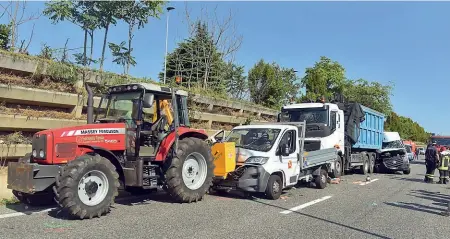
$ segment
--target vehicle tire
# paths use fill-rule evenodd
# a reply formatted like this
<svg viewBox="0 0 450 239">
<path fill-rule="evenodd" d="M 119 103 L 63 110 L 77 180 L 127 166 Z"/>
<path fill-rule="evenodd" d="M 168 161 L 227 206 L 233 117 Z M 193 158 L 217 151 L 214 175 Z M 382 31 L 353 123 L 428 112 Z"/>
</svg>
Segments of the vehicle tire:
<svg viewBox="0 0 450 239">
<path fill-rule="evenodd" d="M 42 206 L 47 206 L 55 204 L 53 197 L 54 197 L 53 193 L 47 192 L 48 193 L 30 194 L 24 193 L 14 190 L 12 190 L 13 195 L 22 203 L 31 206 L 39 207 Z"/>
<path fill-rule="evenodd" d="M 273 200 L 274 200 L 278 199 L 281 195 L 283 187 L 283 183 L 281 178 L 280 177 L 280 176 L 274 174 L 270 176 L 268 181 L 265 193 L 267 198 Z"/>
<path fill-rule="evenodd" d="M 369 173 L 372 174 L 374 173 L 375 161 L 375 156 L 374 154 L 370 154 L 369 157 Z"/>
<path fill-rule="evenodd" d="M 370 165 L 369 160 L 369 159 L 370 158 L 366 157 L 363 162 L 363 164 L 360 168 L 359 170 L 361 174 L 365 175 L 368 174 Z"/>
<path fill-rule="evenodd" d="M 335 162 L 335 170 L 333 170 L 332 174 L 331 172 L 331 177 L 336 178 L 340 178 L 342 174 L 343 169 L 342 164 L 342 160 L 340 156 L 339 155 Z"/>
<path fill-rule="evenodd" d="M 328 175 L 327 171 L 325 169 L 321 169 L 320 172 L 321 173 L 317 176 L 315 176 L 314 181 L 316 188 L 320 189 L 324 189 L 327 185 L 327 181 Z"/>
<path fill-rule="evenodd" d="M 411 173 L 411 169 L 409 167 L 408 169 L 403 171 L 403 174 L 408 175 Z"/>
<path fill-rule="evenodd" d="M 212 184 L 214 173 L 214 168 L 213 157 L 210 148 L 206 142 L 198 138 L 188 137 L 178 141 L 178 149 L 177 154 L 173 157 L 166 159 L 164 167 L 164 174 L 166 190 L 176 202 L 186 203 L 200 201 L 207 192 Z"/>
<path fill-rule="evenodd" d="M 69 162 L 65 167 L 61 168 L 60 173 L 57 178 L 55 187 L 56 195 L 56 200 L 63 209 L 68 211 L 70 215 L 83 219 L 87 218 L 100 217 L 110 212 L 110 206 L 114 203 L 114 199 L 118 194 L 118 189 L 120 185 L 119 180 L 119 176 L 114 165 L 107 159 L 97 154 L 93 155 L 85 154 Z"/>
</svg>

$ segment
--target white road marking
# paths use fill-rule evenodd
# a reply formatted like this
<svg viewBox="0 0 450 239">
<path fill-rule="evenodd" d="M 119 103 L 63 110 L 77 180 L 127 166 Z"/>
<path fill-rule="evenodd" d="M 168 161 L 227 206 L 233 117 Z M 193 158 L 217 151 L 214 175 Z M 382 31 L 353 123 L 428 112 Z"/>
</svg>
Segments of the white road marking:
<svg viewBox="0 0 450 239">
<path fill-rule="evenodd" d="M 288 214 L 305 208 L 315 204 L 326 200 L 332 197 L 333 196 L 326 196 L 321 198 L 320 198 L 309 202 L 292 208 L 291 209 L 280 212 L 282 214 Z"/>
<path fill-rule="evenodd" d="M 39 211 L 33 211 L 19 212 L 6 214 L 0 215 L 0 219 L 8 218 L 13 217 L 28 215 L 30 215 L 42 213 L 50 211 L 56 208 L 50 208 L 48 209 L 47 209 Z"/>
<path fill-rule="evenodd" d="M 380 179 L 375 179 L 371 180 L 367 182 L 363 182 L 360 184 L 359 185 L 363 186 L 368 184 L 379 180 Z"/>
<path fill-rule="evenodd" d="M 33 215 L 48 212 L 52 210 L 57 209 L 56 207 L 52 207 L 54 208 L 50 208 L 42 210 L 32 210 L 28 211 L 11 213 L 5 214 L 0 214 L 0 219 L 15 217 L 29 215 Z M 128 196 L 126 197 L 118 198 L 114 201 L 119 202 L 126 201 L 132 199 L 140 198 L 142 197 Z"/>
</svg>

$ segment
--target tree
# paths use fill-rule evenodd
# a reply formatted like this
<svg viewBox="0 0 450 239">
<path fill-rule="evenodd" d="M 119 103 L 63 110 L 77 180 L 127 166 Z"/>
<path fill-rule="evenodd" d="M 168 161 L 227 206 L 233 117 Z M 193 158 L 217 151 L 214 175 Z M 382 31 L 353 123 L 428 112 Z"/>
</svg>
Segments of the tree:
<svg viewBox="0 0 450 239">
<path fill-rule="evenodd" d="M 105 52 L 107 41 L 109 29 L 111 24 L 116 25 L 122 9 L 124 5 L 122 1 L 98 1 L 97 3 L 98 13 L 99 25 L 100 27 L 105 29 L 103 40 L 102 53 L 101 52 L 100 65 L 100 71 L 103 71 L 103 68 L 105 56 Z"/>
<path fill-rule="evenodd" d="M 246 78 L 246 76 L 244 76 L 244 66 L 240 66 L 232 63 L 233 62 L 229 62 L 225 65 L 225 69 L 224 69 L 222 78 L 227 79 L 226 84 L 226 89 L 228 93 L 229 96 L 235 99 L 243 99 L 247 96 L 248 90 L 248 84 Z"/>
<path fill-rule="evenodd" d="M 95 61 L 92 59 L 94 30 L 98 27 L 99 21 L 96 6 L 96 2 L 90 1 L 55 1 L 46 3 L 46 8 L 43 13 L 51 19 L 54 25 L 59 22 L 67 20 L 73 23 L 78 26 L 83 30 L 84 34 L 83 52 L 81 55 L 80 53 L 75 55 L 78 64 L 86 66 Z M 90 45 L 91 55 L 88 59 L 87 54 L 88 34 L 91 36 L 91 40 Z"/>
<path fill-rule="evenodd" d="M 16 45 L 19 40 L 19 26 L 28 22 L 36 20 L 40 18 L 41 14 L 39 13 L 32 13 L 26 16 L 25 13 L 27 6 L 27 1 L 8 1 L 7 4 L 0 4 L 0 8 L 2 8 L 4 12 L 0 16 L 7 15 L 10 29 L 10 36 L 9 43 L 10 45 L 9 50 L 16 51 Z M 33 36 L 34 30 L 34 23 L 33 26 L 30 37 L 26 46 L 25 45 L 25 40 L 22 41 L 22 45 L 19 52 L 26 52 L 31 42 Z"/>
<path fill-rule="evenodd" d="M 359 79 L 355 81 L 353 80 L 346 80 L 343 89 L 344 94 L 346 98 L 350 101 L 357 102 L 365 106 L 383 113 L 387 116 L 392 110 L 392 105 L 390 99 L 391 94 L 392 95 L 393 85 L 391 82 L 387 85 L 384 85 L 378 82 L 369 82 L 363 79 Z"/>
<path fill-rule="evenodd" d="M 118 45 L 113 43 L 109 43 L 109 48 L 111 49 L 113 57 L 114 57 L 113 62 L 117 64 L 122 65 L 124 69 L 124 74 L 127 75 L 128 66 L 133 64 L 133 67 L 136 63 L 135 58 L 131 55 L 131 51 L 125 46 L 127 42 L 123 41 Z"/>
<path fill-rule="evenodd" d="M 0 24 L 0 48 L 4 50 L 8 50 L 10 46 L 11 28 L 11 26 L 9 25 L 4 24 Z"/>
<path fill-rule="evenodd" d="M 298 79 L 293 69 L 282 68 L 275 63 L 270 64 L 261 59 L 248 73 L 248 81 L 251 99 L 254 103 L 273 108 L 279 108 L 290 101 L 295 97 L 299 90 L 299 85 L 297 82 Z"/>
<path fill-rule="evenodd" d="M 190 89 L 192 87 L 212 90 L 218 92 L 224 92 L 226 88 L 226 85 L 223 72 L 224 72 L 226 63 L 222 60 L 222 55 L 218 50 L 208 30 L 208 26 L 206 24 L 199 21 L 195 32 L 191 37 L 184 41 L 179 43 L 177 48 L 173 52 L 168 54 L 167 59 L 167 72 L 166 77 L 172 81 L 178 76 L 182 78 L 182 85 Z M 163 72 L 162 71 L 159 76 L 161 81 L 163 76 Z"/>
<path fill-rule="evenodd" d="M 134 32 L 136 25 L 138 29 L 143 28 L 148 22 L 149 17 L 159 17 L 162 12 L 162 8 L 166 3 L 163 1 L 144 1 L 126 1 L 122 3 L 119 14 L 120 18 L 124 20 L 128 25 L 128 49 L 130 56 L 133 50 L 132 45 L 132 41 L 134 37 Z M 131 63 L 130 61 L 127 61 L 126 68 L 126 74 L 128 74 Z"/>
<path fill-rule="evenodd" d="M 385 130 L 390 131 L 399 132 L 400 136 L 404 139 L 416 141 L 421 142 L 426 142 L 429 138 L 431 133 L 426 132 L 423 127 L 418 124 L 418 123 L 407 117 L 401 116 L 393 112 L 387 117 L 385 125 Z"/>
<path fill-rule="evenodd" d="M 345 81 L 345 71 L 344 67 L 337 62 L 330 59 L 326 57 L 322 56 L 319 62 L 316 62 L 314 66 L 306 69 L 305 74 L 301 81 L 301 85 L 306 88 L 306 96 L 303 97 L 311 100 L 315 100 L 319 97 L 323 96 L 329 99 L 336 93 L 342 93 L 343 88 Z"/>
</svg>

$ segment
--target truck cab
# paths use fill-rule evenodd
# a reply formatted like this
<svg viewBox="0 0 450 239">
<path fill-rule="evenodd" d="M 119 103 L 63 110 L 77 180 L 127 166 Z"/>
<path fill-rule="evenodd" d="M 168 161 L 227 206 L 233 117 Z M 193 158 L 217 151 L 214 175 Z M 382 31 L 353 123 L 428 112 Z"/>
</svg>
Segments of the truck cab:
<svg viewBox="0 0 450 239">
<path fill-rule="evenodd" d="M 345 143 L 344 138 L 345 134 L 343 121 L 344 117 L 344 113 L 336 104 L 330 103 L 302 103 L 298 104 L 295 104 L 284 106 L 281 111 L 279 121 L 284 122 L 299 122 L 304 121 L 306 122 L 305 137 L 305 143 L 304 147 L 305 151 L 313 151 L 323 149 L 332 148 L 334 147 L 340 149 L 343 154 L 345 151 Z"/>
</svg>

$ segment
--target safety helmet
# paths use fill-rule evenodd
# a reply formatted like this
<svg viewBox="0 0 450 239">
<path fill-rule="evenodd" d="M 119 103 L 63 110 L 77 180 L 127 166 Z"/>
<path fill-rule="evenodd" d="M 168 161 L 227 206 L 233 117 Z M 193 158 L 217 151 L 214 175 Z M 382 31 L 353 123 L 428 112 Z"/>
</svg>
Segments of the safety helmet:
<svg viewBox="0 0 450 239">
<path fill-rule="evenodd" d="M 436 141 L 432 141 L 432 145 L 436 145 L 437 144 Z"/>
</svg>

